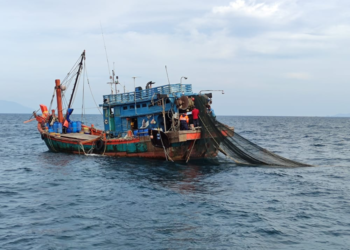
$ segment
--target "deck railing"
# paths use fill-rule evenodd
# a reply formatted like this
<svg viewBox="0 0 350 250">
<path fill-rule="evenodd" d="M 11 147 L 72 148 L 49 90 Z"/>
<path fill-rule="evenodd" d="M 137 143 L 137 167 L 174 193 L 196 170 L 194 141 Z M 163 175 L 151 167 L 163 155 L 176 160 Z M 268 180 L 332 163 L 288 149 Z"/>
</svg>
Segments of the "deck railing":
<svg viewBox="0 0 350 250">
<path fill-rule="evenodd" d="M 136 96 L 136 101 L 146 100 L 149 99 L 154 98 L 159 94 L 168 94 L 180 92 L 189 93 L 193 92 L 192 91 L 192 85 L 190 84 L 170 84 L 162 86 L 161 86 L 153 88 L 126 93 L 120 94 L 108 95 L 104 95 L 103 97 L 105 101 L 107 99 L 109 103 L 126 103 L 135 101 L 135 94 Z"/>
</svg>

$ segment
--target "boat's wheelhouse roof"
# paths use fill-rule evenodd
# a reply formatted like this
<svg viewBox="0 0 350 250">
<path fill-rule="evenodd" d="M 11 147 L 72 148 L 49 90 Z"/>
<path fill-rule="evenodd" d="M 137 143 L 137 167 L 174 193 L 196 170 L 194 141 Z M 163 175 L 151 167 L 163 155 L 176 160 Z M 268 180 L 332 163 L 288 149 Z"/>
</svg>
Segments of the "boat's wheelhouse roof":
<svg viewBox="0 0 350 250">
<path fill-rule="evenodd" d="M 156 99 L 158 94 L 172 95 L 172 98 L 178 95 L 189 95 L 193 94 L 192 91 L 192 84 L 169 84 L 165 85 L 152 88 L 141 90 L 136 90 L 133 92 L 124 93 L 120 94 L 103 95 L 104 103 L 108 105 L 118 105 L 130 103 L 141 102 L 148 101 Z M 99 105 L 102 106 L 104 105 Z"/>
</svg>

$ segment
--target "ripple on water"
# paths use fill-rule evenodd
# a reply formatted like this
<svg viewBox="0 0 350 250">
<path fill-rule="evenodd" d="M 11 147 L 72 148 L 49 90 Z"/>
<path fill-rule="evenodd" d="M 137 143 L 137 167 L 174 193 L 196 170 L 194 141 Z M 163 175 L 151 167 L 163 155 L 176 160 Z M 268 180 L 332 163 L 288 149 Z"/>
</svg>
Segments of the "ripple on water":
<svg viewBox="0 0 350 250">
<path fill-rule="evenodd" d="M 0 115 L 0 134 L 7 147 L 0 148 L 0 249 L 192 249 L 347 249 L 350 244 L 349 235 L 350 192 L 349 156 L 350 140 L 344 122 L 350 123 L 350 119 L 294 117 L 219 117 L 247 138 L 263 147 L 286 157 L 318 166 L 309 168 L 281 168 L 238 166 L 222 156 L 213 161 L 192 161 L 188 164 L 166 162 L 155 160 L 113 158 L 96 156 L 88 157 L 48 152 L 33 123 L 23 125 L 22 121 L 28 119 L 28 115 Z M 89 122 L 101 127 L 103 120 L 98 116 L 90 115 Z M 12 130 L 4 132 L 9 125 Z"/>
</svg>

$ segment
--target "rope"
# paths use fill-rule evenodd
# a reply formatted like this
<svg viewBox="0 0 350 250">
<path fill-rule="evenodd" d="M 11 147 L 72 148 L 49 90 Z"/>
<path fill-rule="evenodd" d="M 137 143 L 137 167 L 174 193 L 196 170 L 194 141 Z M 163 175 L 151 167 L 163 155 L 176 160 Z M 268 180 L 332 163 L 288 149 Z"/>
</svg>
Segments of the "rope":
<svg viewBox="0 0 350 250">
<path fill-rule="evenodd" d="M 104 152 L 101 154 L 104 155 L 105 154 L 107 146 L 107 140 L 105 141 L 105 145 Z M 101 138 L 102 140 L 102 135 Z"/>
<path fill-rule="evenodd" d="M 57 151 L 53 145 L 53 143 L 49 134 L 49 132 L 47 135 L 48 141 L 50 145 L 50 147 L 54 150 L 52 151 L 59 152 L 58 149 Z"/>
<path fill-rule="evenodd" d="M 88 155 L 91 149 L 90 149 L 87 154 L 85 151 L 85 149 L 82 143 L 83 142 L 79 142 L 79 146 L 80 145 L 85 156 Z M 78 148 L 79 152 L 78 150 L 79 154 L 80 154 L 80 149 L 78 146 Z M 92 147 L 93 149 L 93 146 Z"/>
<path fill-rule="evenodd" d="M 195 143 L 197 139 L 196 138 L 192 146 L 187 159 L 186 162 L 187 163 L 189 161 L 191 153 L 194 147 Z"/>
<path fill-rule="evenodd" d="M 79 146 L 82 146 L 81 147 L 84 154 L 85 155 L 86 155 L 85 152 L 84 148 L 81 142 L 79 142 Z M 78 146 L 78 152 L 80 156 L 80 147 L 79 148 Z"/>
<path fill-rule="evenodd" d="M 81 147 L 84 154 L 84 155 L 88 155 L 92 154 L 94 149 L 95 143 L 97 140 L 98 139 L 94 139 L 90 140 L 81 142 L 79 142 L 79 144 Z M 90 149 L 86 152 L 85 151 L 85 147 L 84 149 L 83 143 L 87 143 L 90 142 L 93 141 L 93 143 Z M 78 148 L 79 150 L 79 155 L 80 153 L 80 148 Z"/>
<path fill-rule="evenodd" d="M 165 156 L 167 162 L 169 158 L 170 160 L 170 161 L 174 162 L 170 156 L 169 155 L 167 151 L 164 146 L 161 136 L 159 129 L 158 131 L 161 141 Z"/>
</svg>

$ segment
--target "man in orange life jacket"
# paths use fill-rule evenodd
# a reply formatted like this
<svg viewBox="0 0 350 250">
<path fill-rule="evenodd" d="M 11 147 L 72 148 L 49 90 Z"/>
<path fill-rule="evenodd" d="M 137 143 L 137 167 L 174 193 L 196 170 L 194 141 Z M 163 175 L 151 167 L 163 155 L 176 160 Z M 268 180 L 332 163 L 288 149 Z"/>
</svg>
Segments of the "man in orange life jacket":
<svg viewBox="0 0 350 250">
<path fill-rule="evenodd" d="M 180 130 L 188 130 L 188 123 L 189 119 L 187 115 L 185 114 L 187 113 L 182 113 L 179 120 L 180 120 Z"/>
</svg>

